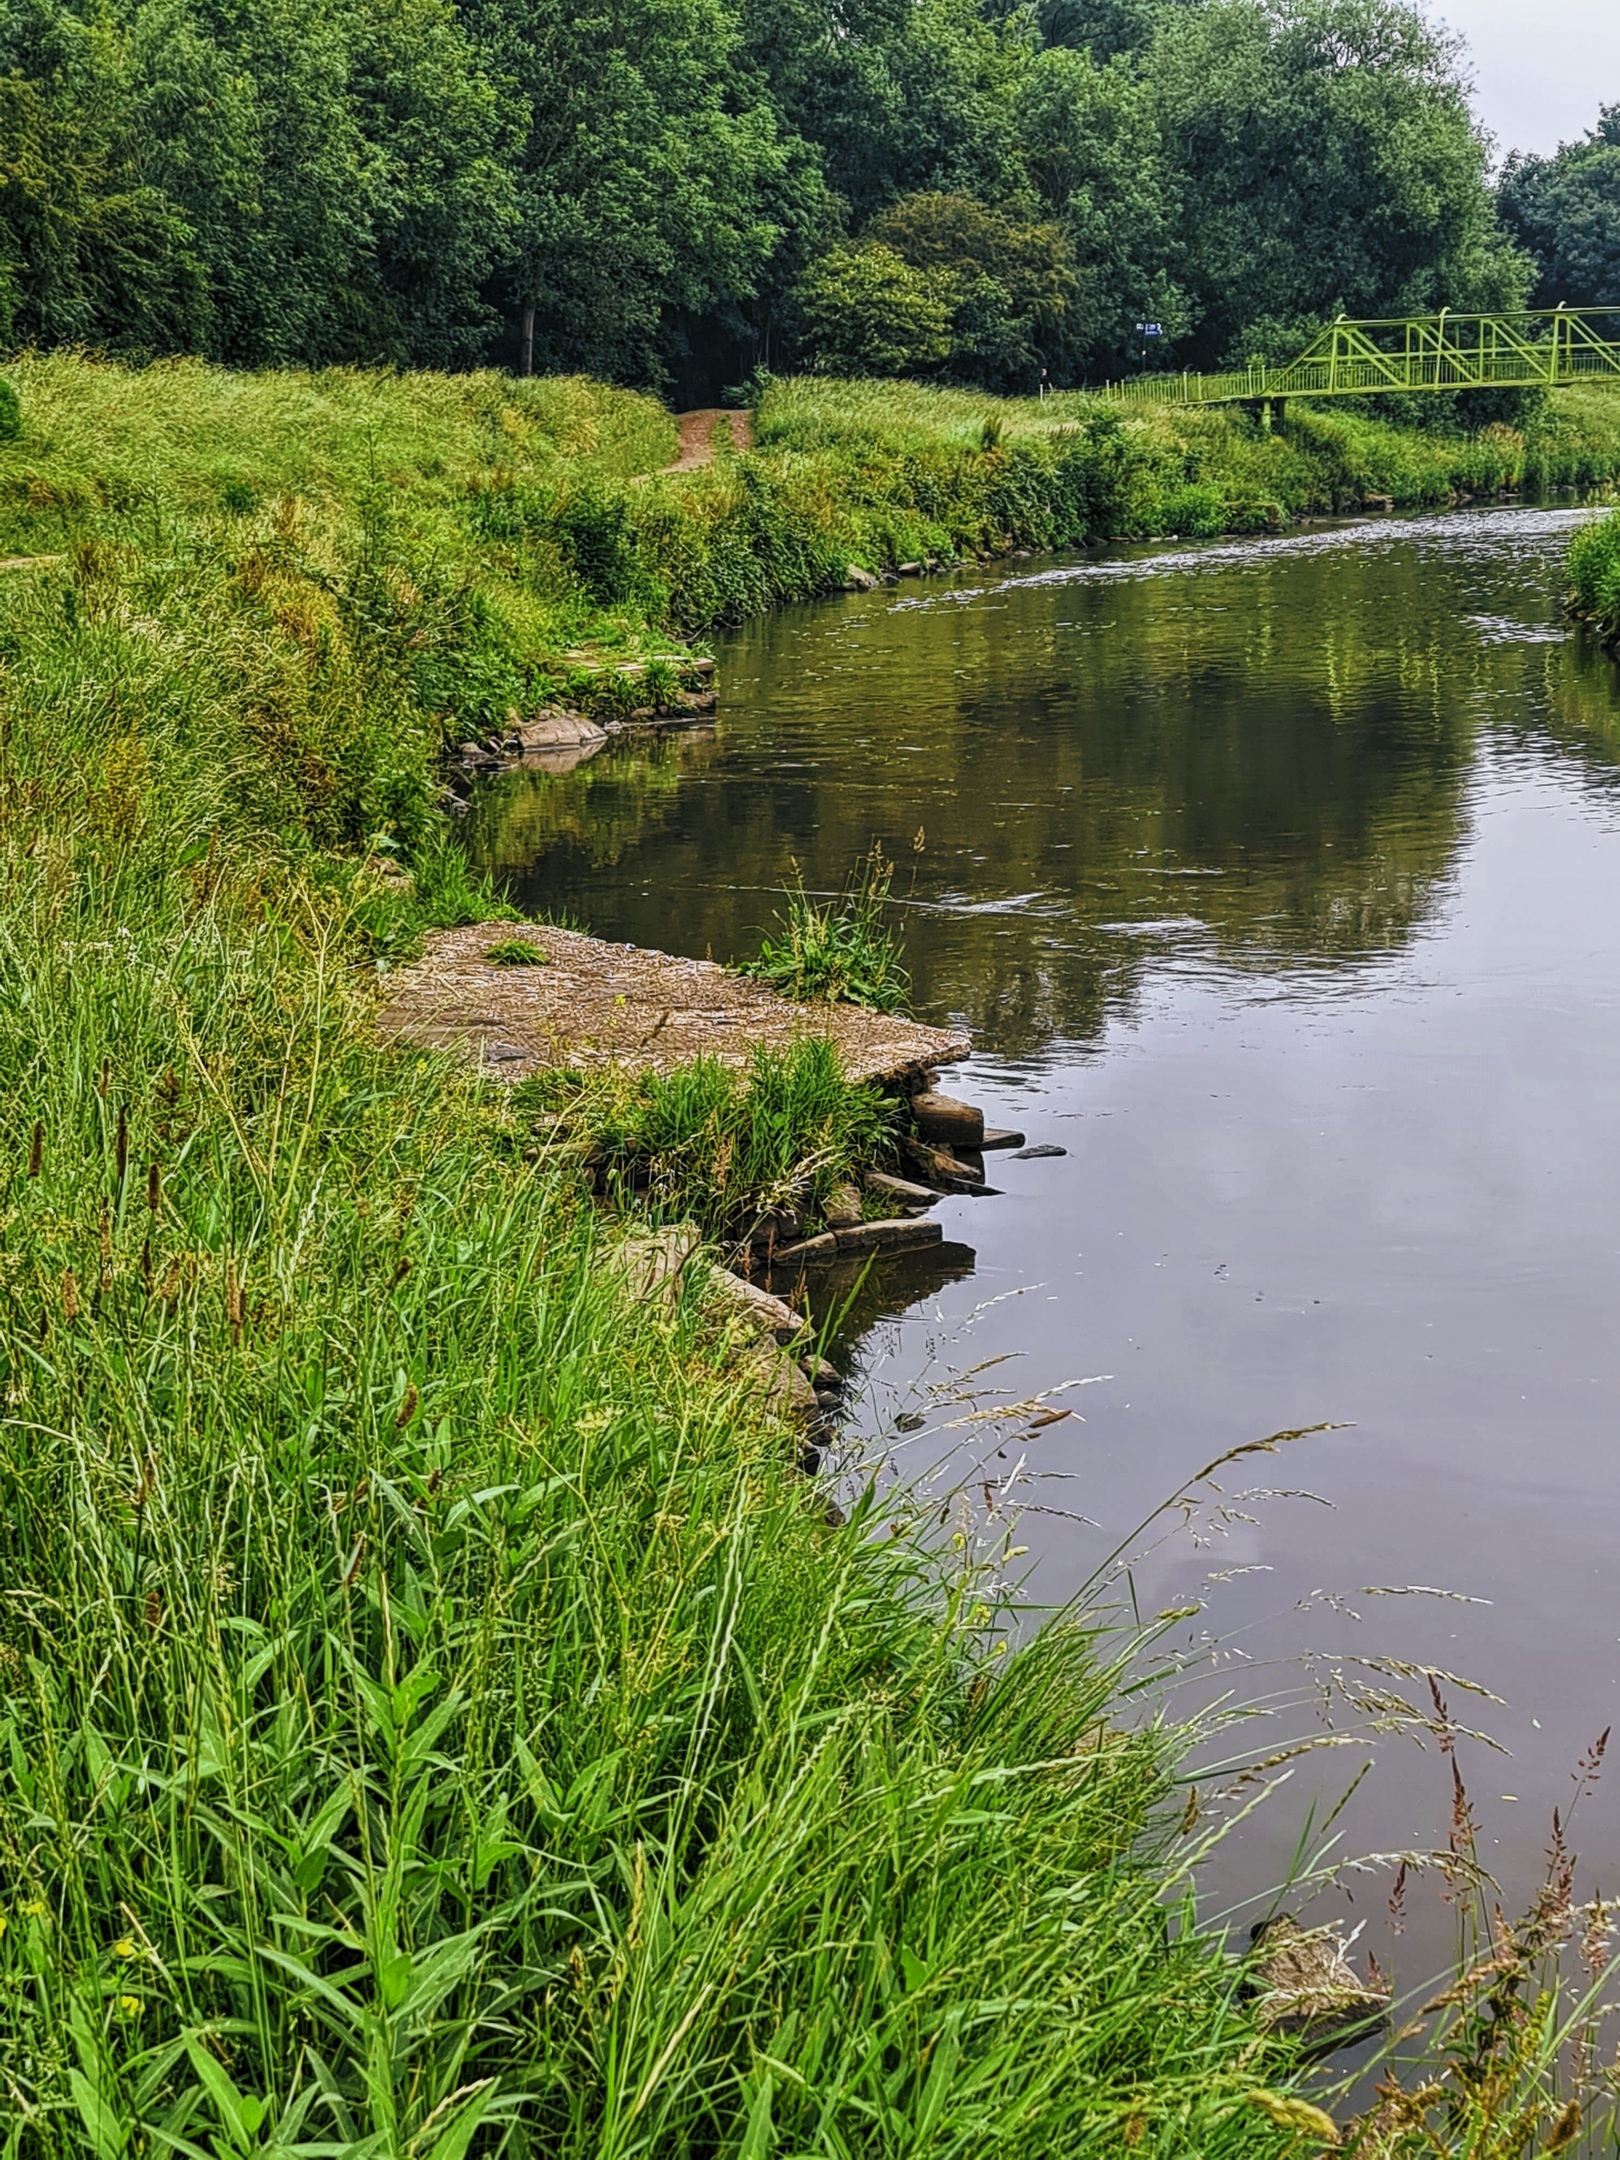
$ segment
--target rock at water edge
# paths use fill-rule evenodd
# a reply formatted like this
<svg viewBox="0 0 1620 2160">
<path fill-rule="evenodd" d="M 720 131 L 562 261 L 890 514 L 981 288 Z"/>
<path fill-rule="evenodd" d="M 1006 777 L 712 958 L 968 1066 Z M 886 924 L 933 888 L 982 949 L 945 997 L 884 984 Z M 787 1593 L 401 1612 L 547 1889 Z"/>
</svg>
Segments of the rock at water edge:
<svg viewBox="0 0 1620 2160">
<path fill-rule="evenodd" d="M 937 1221 L 898 1218 L 862 1223 L 836 1232 L 838 1252 L 882 1251 L 915 1249 L 940 1243 L 943 1239 L 943 1228 Z"/>
<path fill-rule="evenodd" d="M 976 1148 L 982 1145 L 985 1128 L 983 1113 L 976 1107 L 930 1090 L 911 1097 L 911 1108 L 920 1134 L 925 1140 L 950 1146 Z"/>
</svg>

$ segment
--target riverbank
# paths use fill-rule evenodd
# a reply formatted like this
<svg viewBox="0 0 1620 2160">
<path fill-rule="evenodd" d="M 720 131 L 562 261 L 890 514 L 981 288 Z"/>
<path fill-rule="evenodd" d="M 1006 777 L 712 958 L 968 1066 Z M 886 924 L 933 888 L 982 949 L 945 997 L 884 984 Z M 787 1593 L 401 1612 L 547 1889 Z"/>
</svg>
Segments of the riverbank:
<svg viewBox="0 0 1620 2160">
<path fill-rule="evenodd" d="M 1258 2047 L 1233 1960 L 1186 1924 L 1167 1942 L 1164 1899 L 1186 1889 L 1174 1728 L 1121 1736 L 1124 1643 L 1061 1625 L 1012 1654 L 993 1571 L 863 1511 L 835 1530 L 794 1462 L 788 1433 L 703 1298 L 632 1281 L 575 1181 L 523 1160 L 528 1126 L 499 1084 L 374 1040 L 373 910 L 427 904 L 338 842 L 399 771 L 395 627 L 365 616 L 365 669 L 339 639 L 248 637 L 244 601 L 183 552 L 111 568 L 104 543 L 4 590 L 6 753 L 0 796 L 0 1053 L 5 1111 L 0 1681 L 8 1749 L 0 1757 L 0 2043 L 14 2150 L 32 2160 L 180 2139 L 199 2149 L 374 2140 L 388 2153 L 493 2150 L 504 2134 L 553 2155 L 770 2148 L 917 2150 L 944 2135 L 993 2153 L 1113 2151 L 1143 2121 L 1168 2151 L 1272 2155 L 1290 2140 L 1247 2096 L 1288 2067 L 1281 2044 Z"/>
<path fill-rule="evenodd" d="M 532 1160 L 532 1112 L 486 1076 L 376 1042 L 377 972 L 438 925 L 490 916 L 435 812 L 437 756 L 464 698 L 506 696 L 515 623 L 638 636 L 634 615 L 588 614 L 578 571 L 540 595 L 542 544 L 478 543 L 456 462 L 425 418 L 417 449 L 359 425 L 316 472 L 317 414 L 229 377 L 276 447 L 228 502 L 178 371 L 154 370 L 122 438 L 31 417 L 0 467 L 17 552 L 65 557 L 0 584 L 0 1069 L 4 1075 L 0 1685 L 8 1745 L 0 1757 L 0 2057 L 21 2160 L 177 2143 L 247 2152 L 324 2141 L 443 2160 L 512 2143 L 557 2154 L 825 2151 L 1265 2155 L 1299 2149 L 1286 2043 L 1260 2037 L 1229 1945 L 1197 1930 L 1187 1887 L 1198 1834 L 1178 1768 L 1187 1742 L 1113 1636 L 1060 1623 L 1018 1649 L 998 1578 L 1017 1563 L 859 1506 L 837 1529 L 798 1470 L 788 1427 L 700 1294 L 649 1295 L 572 1173 Z M 1541 2039 L 1515 2059 L 1515 2106 L 1552 2091 Z M 569 500 L 616 500 L 583 460 L 548 479 Z M 712 486 L 751 487 L 722 457 Z"/>
<path fill-rule="evenodd" d="M 1585 528 L 1572 539 L 1567 560 L 1569 587 L 1568 603 L 1572 612 L 1591 625 L 1606 648 L 1620 657 L 1620 514 L 1614 514 Z"/>
<path fill-rule="evenodd" d="M 1128 538 L 1274 530 L 1301 516 L 1494 498 L 1504 491 L 1599 488 L 1620 480 L 1620 397 L 1592 388 L 1556 392 L 1529 408 L 1520 426 L 1440 427 L 1416 399 L 1398 423 L 1350 407 L 1291 403 L 1274 433 L 1240 409 L 1114 411 L 1076 392 L 1033 401 L 891 383 L 806 378 L 767 384 L 751 412 L 753 448 L 730 425 L 713 434 L 709 463 L 685 465 L 674 418 L 652 399 L 585 380 L 286 371 L 253 376 L 181 361 L 140 369 L 59 354 L 22 356 L 7 369 L 21 393 L 21 434 L 0 448 L 0 552 L 23 578 L 84 550 L 102 587 L 181 559 L 211 586 L 208 602 L 284 646 L 393 644 L 399 782 L 451 744 L 494 755 L 522 722 L 555 707 L 607 722 L 701 705 L 708 679 L 694 667 L 708 628 L 863 581 L 951 561 Z"/>
</svg>

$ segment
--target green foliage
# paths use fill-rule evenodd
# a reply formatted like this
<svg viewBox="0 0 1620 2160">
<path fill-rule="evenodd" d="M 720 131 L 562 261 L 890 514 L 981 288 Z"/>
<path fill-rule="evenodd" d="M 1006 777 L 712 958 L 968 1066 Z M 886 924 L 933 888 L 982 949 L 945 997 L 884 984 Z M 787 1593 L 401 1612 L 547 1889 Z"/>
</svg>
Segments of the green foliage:
<svg viewBox="0 0 1620 2160">
<path fill-rule="evenodd" d="M 559 0 L 475 0 L 465 12 L 491 65 L 520 99 L 523 122 L 514 175 L 519 223 L 498 284 L 509 314 L 533 307 L 536 365 L 652 380 L 660 374 L 659 333 L 666 314 L 722 312 L 746 297 L 791 223 L 808 212 L 782 204 L 783 194 L 817 190 L 820 176 L 796 163 L 756 82 L 735 65 L 736 17 L 723 0 L 610 0 L 588 13 Z"/>
<path fill-rule="evenodd" d="M 1470 113 L 1455 58 L 1441 32 L 1395 0 L 1303 0 L 1283 10 L 1259 0 L 1210 0 L 1165 12 L 1148 63 L 1162 133 L 1189 179 L 1181 195 L 1177 277 L 1192 305 L 1198 332 L 1184 354 L 1195 365 L 1211 362 L 1255 319 L 1345 312 L 1355 317 L 1520 304 L 1528 283 L 1526 266 L 1497 228 L 1484 179 L 1488 147 Z"/>
<path fill-rule="evenodd" d="M 1143 363 L 1136 321 L 1160 321 L 1182 361 L 1209 362 L 1256 320 L 1512 303 L 1532 274 L 1497 222 L 1457 51 L 1404 0 L 1045 0 L 1035 9 L 974 0 L 608 0 L 589 13 L 556 0 L 269 0 L 246 10 L 203 0 L 131 0 L 107 10 L 68 0 L 5 0 L 0 19 L 0 341 L 93 347 L 140 358 L 191 352 L 236 365 L 536 365 L 662 385 L 676 372 L 696 403 L 756 365 L 817 364 L 843 372 L 939 373 L 999 390 L 1124 372 Z M 1615 145 L 1601 132 L 1555 159 L 1511 163 L 1498 200 L 1558 291 L 1592 298 L 1612 270 Z"/>
<path fill-rule="evenodd" d="M 610 1188 L 678 1218 L 695 1220 L 708 1236 L 726 1242 L 745 1237 L 758 1220 L 779 1208 L 814 1210 L 824 1195 L 868 1164 L 894 1127 L 896 1108 L 873 1088 L 845 1080 L 831 1042 L 811 1036 L 780 1052 L 759 1045 L 744 1072 L 704 1057 L 664 1075 L 607 1068 L 577 1088 L 545 1080 L 529 1084 L 530 1095 L 558 1110 L 562 1123 L 607 1170 Z"/>
<path fill-rule="evenodd" d="M 13 441 L 20 435 L 22 428 L 21 404 L 15 389 L 7 380 L 0 378 L 0 442 Z"/>
<path fill-rule="evenodd" d="M 174 658 L 180 622 L 155 579 L 137 617 L 87 595 L 78 633 L 9 584 L 7 788 L 0 804 L 0 1151 L 7 1163 L 0 1324 L 0 2038 L 8 2151 L 21 2160 L 105 2160 L 110 2153 L 371 2150 L 445 2160 L 503 2139 L 548 2155 L 762 2149 L 763 2123 L 799 2149 L 857 2149 L 879 2112 L 902 2151 L 943 2135 L 990 2155 L 1113 2149 L 1131 2111 L 1162 2110 L 1211 2154 L 1261 2160 L 1281 2145 L 1240 2103 L 1256 2072 L 1230 1966 L 1189 1925 L 1165 1932 L 1164 1880 L 1178 1868 L 1169 1734 L 1074 1750 L 1112 1725 L 1113 1650 L 1072 1626 L 1001 1659 L 1005 1620 L 978 1574 L 863 1516 L 835 1536 L 792 1463 L 790 1440 L 694 1295 L 640 1301 L 574 1185 L 521 1163 L 517 1120 L 468 1075 L 378 1048 L 351 955 L 360 939 L 332 883 L 264 845 L 281 812 L 222 725 L 199 645 Z M 807 1099 L 827 1088 L 803 1061 L 753 1082 L 761 1122 L 815 1146 Z"/>
<path fill-rule="evenodd" d="M 1159 320 L 1170 340 L 1182 338 L 1194 319 L 1184 284 L 1184 256 L 1179 207 L 1184 189 L 1199 184 L 1168 150 L 1155 83 L 1141 69 L 1099 65 L 1092 51 L 1059 48 L 1038 55 L 1019 88 L 1018 123 L 1027 171 L 1047 217 L 1057 222 L 1065 236 L 1079 287 L 1061 323 L 1061 336 L 1043 341 L 1054 378 L 1107 377 L 1133 372 L 1141 365 L 1142 346 L 1133 329 L 1138 320 Z"/>
<path fill-rule="evenodd" d="M 485 959 L 493 964 L 505 966 L 538 966 L 550 964 L 550 956 L 533 938 L 514 936 L 494 943 L 485 949 Z"/>
<path fill-rule="evenodd" d="M 1567 557 L 1570 606 L 1593 621 L 1611 643 L 1620 644 L 1620 512 L 1611 512 L 1608 516 L 1583 528 L 1572 538 Z"/>
<path fill-rule="evenodd" d="M 908 196 L 881 215 L 869 229 L 869 238 L 890 249 L 914 269 L 929 275 L 944 273 L 951 281 L 949 349 L 944 362 L 949 373 L 994 389 L 1033 386 L 1039 368 L 1038 353 L 1055 345 L 1078 290 L 1065 234 L 1059 226 L 1020 223 L 960 195 L 935 192 Z"/>
<path fill-rule="evenodd" d="M 1534 298 L 1536 305 L 1620 306 L 1620 103 L 1601 108 L 1598 126 L 1579 142 L 1562 145 L 1553 157 L 1513 154 L 1503 168 L 1497 200 L 1504 223 L 1535 260 L 1538 275 Z"/>
<path fill-rule="evenodd" d="M 476 357 L 490 320 L 478 293 L 513 221 L 497 94 L 451 10 L 438 0 L 336 7 L 319 0 L 273 0 L 249 10 L 218 10 L 199 0 L 143 0 L 121 12 L 82 13 L 56 0 L 18 0 L 0 15 L 0 138 L 12 148 L 0 179 L 0 257 L 18 263 L 13 334 L 45 346 L 81 342 L 137 355 L 198 351 L 241 364 L 382 360 L 461 365 Z"/>
<path fill-rule="evenodd" d="M 815 367 L 828 373 L 848 375 L 904 375 L 931 371 L 946 361 L 952 352 L 951 323 L 958 296 L 957 282 L 947 270 L 916 268 L 883 242 L 869 241 L 857 246 L 841 246 L 829 251 L 807 270 L 794 293 L 803 326 L 802 345 Z"/>
<path fill-rule="evenodd" d="M 900 941 L 890 926 L 888 912 L 894 868 L 876 844 L 838 896 L 819 902 L 807 892 L 798 868 L 787 890 L 780 937 L 765 939 L 757 958 L 740 966 L 738 971 L 768 984 L 786 997 L 815 1002 L 846 1003 L 891 1013 L 904 1009 L 911 988 Z"/>
</svg>

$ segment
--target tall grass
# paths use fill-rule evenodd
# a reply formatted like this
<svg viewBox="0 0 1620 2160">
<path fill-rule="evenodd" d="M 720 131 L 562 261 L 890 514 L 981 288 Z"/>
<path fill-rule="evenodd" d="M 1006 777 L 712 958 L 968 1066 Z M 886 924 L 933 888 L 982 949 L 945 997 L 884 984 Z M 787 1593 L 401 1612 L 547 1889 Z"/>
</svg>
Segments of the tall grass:
<svg viewBox="0 0 1620 2160">
<path fill-rule="evenodd" d="M 1574 611 L 1593 622 L 1606 642 L 1620 647 L 1620 512 L 1611 514 L 1574 534 L 1568 550 L 1569 604 Z"/>
<path fill-rule="evenodd" d="M 364 845 L 386 792 L 388 727 L 411 711 L 394 646 L 374 704 L 335 607 L 326 637 L 280 639 L 196 557 L 130 568 L 99 555 L 6 589 L 0 887 L 0 2141 L 9 2160 L 134 2160 L 135 2155 L 642 2156 L 1112 2152 L 1148 2133 L 1162 2151 L 1262 2156 L 1288 2140 L 1245 2096 L 1283 2058 L 1254 2048 L 1234 1966 L 1164 1904 L 1180 1894 L 1170 1730 L 1111 1739 L 1128 1682 L 1109 1643 L 1068 1625 L 1009 1655 L 995 1593 L 964 1559 L 857 1515 L 835 1533 L 747 1372 L 690 1299 L 632 1301 L 582 1191 L 523 1162 L 524 1117 L 474 1077 L 371 1041 Z"/>
<path fill-rule="evenodd" d="M 1596 389 L 1557 392 L 1521 427 L 1447 432 L 1294 401 L 1279 432 L 1264 436 L 1242 412 L 1159 409 L 1124 416 L 1077 392 L 1036 402 L 899 384 L 806 379 L 771 384 L 755 412 L 757 450 L 692 472 L 662 472 L 675 451 L 673 421 L 651 400 L 584 381 L 287 371 L 245 376 L 187 361 L 134 369 L 63 354 L 22 356 L 13 369 L 22 397 L 23 431 L 0 447 L 0 553 L 64 554 L 85 541 L 158 560 L 206 553 L 235 575 L 253 558 L 284 575 L 290 555 L 305 589 L 282 607 L 314 639 L 332 609 L 321 588 L 367 560 L 396 607 L 433 613 L 414 672 L 441 735 L 488 734 L 517 710 L 560 696 L 608 710 L 647 687 L 583 664 L 628 654 L 656 661 L 671 638 L 841 586 L 852 562 L 877 569 L 920 558 L 1065 546 L 1109 537 L 1263 530 L 1308 510 L 1351 509 L 1371 494 L 1412 506 L 1520 486 L 1590 486 L 1620 476 L 1620 399 Z"/>
<path fill-rule="evenodd" d="M 789 998 L 824 1003 L 848 1003 L 890 1013 L 903 1009 L 911 990 L 901 942 L 891 925 L 887 911 L 895 868 L 876 844 L 836 896 L 820 902 L 809 894 L 796 867 L 779 919 L 780 935 L 765 937 L 758 957 L 740 966 L 739 972 L 764 982 Z"/>
<path fill-rule="evenodd" d="M 435 569 L 379 493 L 335 514 L 296 492 L 218 524 L 130 508 L 67 536 L 67 560 L 0 584 L 0 2128 L 6 2160 L 136 2160 L 136 2156 L 665 2156 L 1268 2155 L 1302 2149 L 1281 2098 L 1287 2051 L 1254 2035 L 1238 1964 L 1199 1932 L 1187 1893 L 1174 1729 L 1108 1637 L 1067 1621 L 1010 1650 L 1007 1609 L 968 1556 L 861 1505 L 835 1532 L 726 1334 L 683 1292 L 633 1300 L 580 1183 L 524 1162 L 527 1113 L 448 1063 L 381 1050 L 369 1036 L 373 966 L 428 920 L 487 908 L 433 818 L 430 762 L 449 696 L 490 695 L 501 646 L 477 633 L 477 585 Z M 777 1162 L 802 1153 L 823 1091 L 809 1068 L 764 1078 Z M 693 1129 L 680 1092 L 635 1114 Z M 1552 2088 L 1545 2045 L 1527 2073 L 1538 2108 Z"/>
<path fill-rule="evenodd" d="M 588 1076 L 555 1075 L 525 1082 L 515 1093 L 516 1108 L 544 1107 L 553 1113 L 544 1129 L 598 1164 L 610 1195 L 697 1223 L 706 1235 L 728 1245 L 747 1238 L 754 1226 L 777 1211 L 813 1216 L 829 1193 L 868 1165 L 890 1136 L 899 1108 L 872 1087 L 845 1079 L 835 1047 L 825 1038 L 808 1037 L 783 1052 L 758 1045 L 746 1071 L 703 1057 L 668 1074 L 603 1067 Z"/>
</svg>

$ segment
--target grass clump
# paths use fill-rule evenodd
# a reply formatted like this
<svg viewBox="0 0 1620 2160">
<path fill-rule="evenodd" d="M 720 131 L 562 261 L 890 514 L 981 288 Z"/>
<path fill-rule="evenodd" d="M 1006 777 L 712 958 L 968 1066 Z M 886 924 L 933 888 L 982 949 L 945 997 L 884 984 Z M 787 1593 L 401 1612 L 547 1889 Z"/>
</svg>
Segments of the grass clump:
<svg viewBox="0 0 1620 2160">
<path fill-rule="evenodd" d="M 697 1222 L 709 1237 L 726 1244 L 744 1239 L 760 1220 L 782 1210 L 813 1218 L 826 1194 L 868 1166 L 892 1138 L 898 1107 L 874 1087 L 846 1079 L 831 1041 L 809 1036 L 782 1051 L 759 1045 L 743 1070 L 703 1057 L 666 1074 L 610 1067 L 576 1082 L 547 1077 L 522 1083 L 517 1099 L 522 1107 L 545 1106 L 599 1166 L 609 1193 L 635 1205 Z"/>
<path fill-rule="evenodd" d="M 1620 648 L 1620 512 L 1616 512 L 1577 531 L 1570 543 L 1566 560 L 1569 582 L 1568 603 L 1572 611 L 1592 622 L 1606 643 Z"/>
<path fill-rule="evenodd" d="M 905 1009 L 911 983 L 903 962 L 903 946 L 886 919 L 895 868 L 876 844 L 836 898 L 818 902 L 807 891 L 797 865 L 786 893 L 786 910 L 778 916 L 782 934 L 764 939 L 758 958 L 741 964 L 737 972 L 765 983 L 785 997 L 811 1002 L 848 1003 L 892 1014 Z"/>
<path fill-rule="evenodd" d="M 503 966 L 538 966 L 550 964 L 550 955 L 533 939 L 515 936 L 495 942 L 486 948 L 484 957 L 493 964 Z"/>
</svg>

